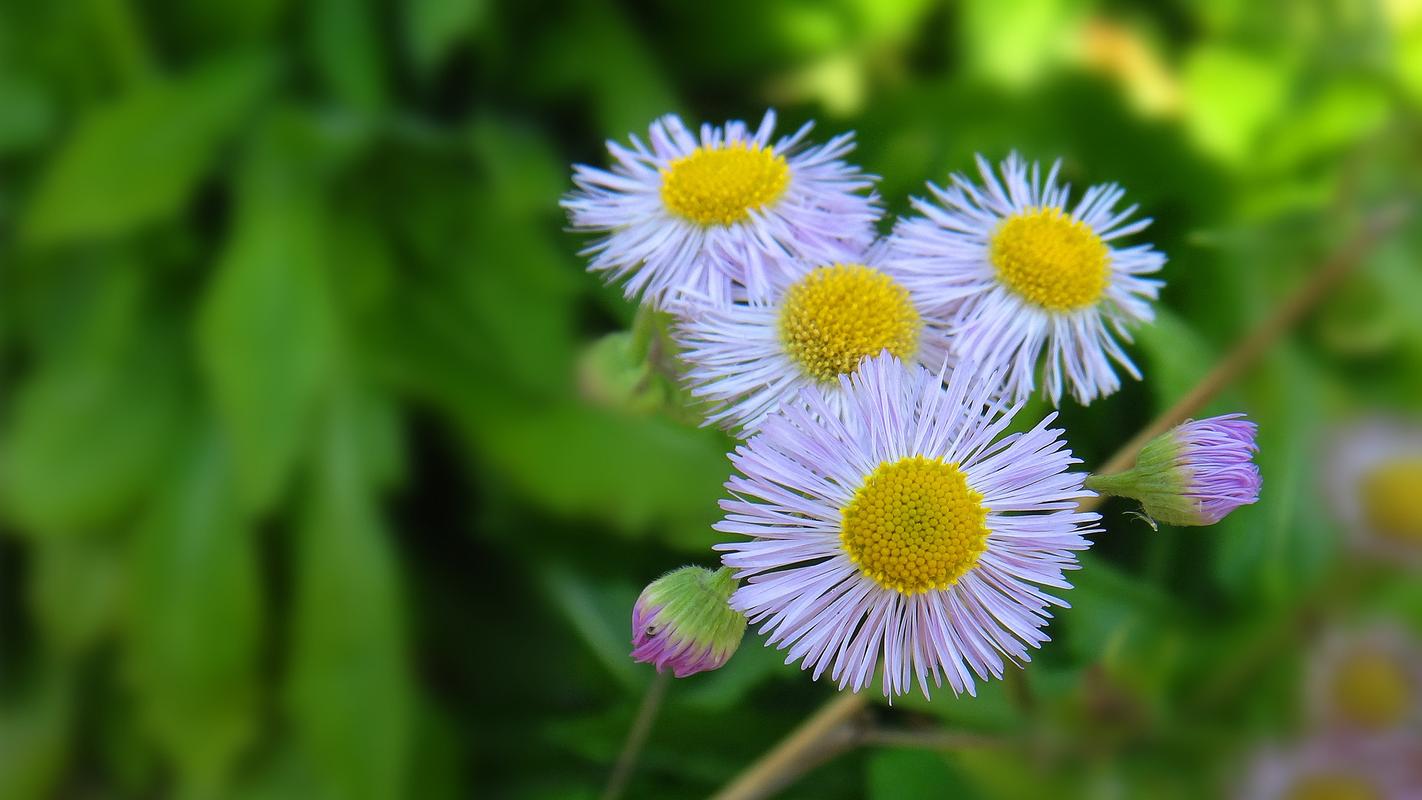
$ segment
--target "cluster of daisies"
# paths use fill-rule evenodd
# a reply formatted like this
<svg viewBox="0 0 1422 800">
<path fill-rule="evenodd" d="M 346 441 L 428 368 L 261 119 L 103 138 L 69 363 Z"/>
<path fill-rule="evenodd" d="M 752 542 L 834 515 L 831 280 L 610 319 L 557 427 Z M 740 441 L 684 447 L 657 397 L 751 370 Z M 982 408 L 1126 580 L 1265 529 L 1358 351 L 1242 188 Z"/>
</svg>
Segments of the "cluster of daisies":
<svg viewBox="0 0 1422 800">
<path fill-rule="evenodd" d="M 1298 741 L 1269 744 L 1253 757 L 1241 796 L 1248 800 L 1285 797 L 1422 798 L 1422 646 L 1413 630 L 1392 619 L 1332 622 L 1313 645 L 1304 674 L 1303 704 L 1307 723 Z M 1415 570 L 1422 565 L 1422 424 L 1395 418 L 1370 418 L 1343 425 L 1326 441 L 1329 468 L 1323 478 L 1324 495 L 1354 557 L 1337 560 L 1385 570 Z"/>
<path fill-rule="evenodd" d="M 1299 743 L 1266 745 L 1253 758 L 1241 797 L 1250 800 L 1286 797 L 1393 798 L 1422 798 L 1422 651 L 1411 633 L 1394 623 L 1376 623 L 1361 627 L 1342 627 L 1329 630 L 1314 648 L 1305 672 L 1306 733 Z"/>
<path fill-rule="evenodd" d="M 1131 326 L 1151 320 L 1164 256 L 1149 246 L 1121 241 L 1146 227 L 1115 185 L 1093 186 L 1074 201 L 1058 172 L 1010 155 L 997 170 L 979 158 L 980 180 L 956 174 L 880 237 L 881 209 L 872 177 L 844 160 L 854 147 L 851 134 L 809 142 L 809 125 L 777 140 L 772 112 L 754 129 L 739 121 L 690 131 L 673 115 L 654 122 L 645 141 L 609 142 L 612 168 L 574 167 L 575 190 L 562 201 L 575 230 L 599 235 L 585 251 L 591 270 L 623 285 L 628 297 L 673 316 L 684 380 L 707 420 L 739 436 L 719 531 L 739 537 L 720 546 L 722 569 L 680 569 L 649 585 L 633 613 L 634 657 L 682 675 L 718 667 L 733 654 L 749 621 L 804 668 L 857 692 L 878 677 L 887 696 L 948 685 L 957 694 L 1030 659 L 1063 589 L 1100 518 L 1077 505 L 1098 492 L 1133 497 L 1164 523 L 1205 525 L 1258 496 L 1253 424 L 1235 416 L 1189 423 L 1159 438 L 1130 473 L 1087 479 L 1049 415 L 1023 432 L 1006 433 L 1037 386 L 1054 405 L 1067 393 L 1083 405 L 1117 391 L 1121 372 L 1140 377 L 1122 346 Z"/>
</svg>

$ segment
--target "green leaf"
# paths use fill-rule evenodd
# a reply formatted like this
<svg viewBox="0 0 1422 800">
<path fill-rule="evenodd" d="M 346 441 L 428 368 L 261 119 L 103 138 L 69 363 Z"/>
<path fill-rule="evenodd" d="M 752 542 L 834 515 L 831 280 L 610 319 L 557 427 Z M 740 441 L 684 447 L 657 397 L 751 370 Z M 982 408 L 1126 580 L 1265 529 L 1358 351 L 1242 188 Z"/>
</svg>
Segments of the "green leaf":
<svg viewBox="0 0 1422 800">
<path fill-rule="evenodd" d="M 1283 107 L 1290 79 L 1286 62 L 1253 51 L 1216 44 L 1198 46 L 1188 57 L 1183 76 L 1183 87 L 1187 97 L 1187 126 L 1197 142 L 1206 150 L 1227 160 L 1240 161 L 1252 153 L 1262 130 Z"/>
<path fill-rule="evenodd" d="M 306 443 L 311 418 L 329 383 L 335 343 L 335 325 L 328 282 L 324 216 L 302 132 L 282 119 L 268 126 L 247 159 L 239 189 L 237 225 L 201 305 L 198 342 L 204 367 L 224 425 L 236 446 L 237 476 L 245 508 L 262 512 L 279 498 Z"/>
<path fill-rule="evenodd" d="M 868 796 L 874 800 L 909 800 L 927 797 L 951 797 L 962 800 L 977 796 L 971 785 L 962 778 L 942 755 L 926 751 L 885 750 L 873 754 L 869 759 L 867 780 Z"/>
<path fill-rule="evenodd" d="M 540 585 L 558 611 L 562 613 L 576 634 L 613 677 L 628 690 L 640 690 L 650 678 L 649 670 L 631 659 L 630 629 L 631 611 L 640 590 L 630 584 L 593 580 L 564 565 L 556 564 L 543 567 L 539 572 Z"/>
<path fill-rule="evenodd" d="M 194 797 L 218 790 L 255 731 L 257 665 L 262 635 L 260 584 L 254 540 L 235 494 L 230 450 L 213 429 L 197 434 L 134 543 L 129 659 L 145 725 L 177 767 L 181 786 Z"/>
<path fill-rule="evenodd" d="M 370 468 L 363 465 L 358 420 L 341 397 L 321 427 L 321 440 L 307 509 L 297 550 L 294 625 L 287 707 L 312 770 L 326 797 L 348 800 L 376 800 L 405 797 L 413 738 L 414 691 L 406 654 L 408 647 L 401 586 L 388 535 L 374 496 Z"/>
<path fill-rule="evenodd" d="M 497 418 L 471 417 L 464 421 L 475 428 L 476 442 L 495 466 L 529 496 L 559 514 L 596 519 L 635 536 L 652 533 L 669 544 L 688 551 L 699 551 L 718 541 L 710 526 L 718 517 L 717 503 L 730 468 L 727 460 L 728 438 L 715 430 L 689 428 L 658 417 L 638 417 L 568 404 L 529 409 L 503 409 Z"/>
<path fill-rule="evenodd" d="M 388 92 L 375 5 L 371 0 L 317 0 L 305 5 L 310 14 L 308 25 L 309 39 L 307 49 L 328 91 L 349 108 L 364 113 L 377 112 L 386 105 Z"/>
<path fill-rule="evenodd" d="M 177 213 L 206 173 L 220 146 L 270 83 L 275 70 L 269 58 L 251 54 L 215 60 L 180 78 L 147 84 L 88 114 L 62 146 L 43 173 L 24 222 L 24 233 L 31 242 L 41 243 L 120 234 Z"/>
<path fill-rule="evenodd" d="M 61 658 L 74 658 L 86 652 L 110 631 L 118 619 L 124 572 L 117 545 L 110 537 L 57 537 L 33 542 L 31 552 L 32 564 L 28 594 L 31 609 L 49 650 Z"/>
<path fill-rule="evenodd" d="M 69 756 L 70 742 L 69 735 L 74 702 L 73 677 L 66 669 L 50 668 L 37 671 L 36 683 L 25 687 L 15 702 L 0 705 L 0 798 L 7 800 L 39 800 L 55 797 Z"/>
<path fill-rule="evenodd" d="M 412 0 L 404 5 L 407 46 L 416 71 L 426 78 L 441 64 L 455 44 L 473 30 L 487 12 L 486 0 Z"/>
<path fill-rule="evenodd" d="M 9 515 L 30 532 L 63 533 L 101 524 L 132 508 L 152 487 L 170 451 L 174 422 L 181 414 L 185 393 L 177 366 L 182 359 L 169 326 L 151 323 L 140 328 L 96 322 L 94 332 L 110 331 L 116 338 L 104 341 L 88 338 L 60 350 L 15 392 L 13 416 L 0 457 L 0 493 Z"/>
</svg>

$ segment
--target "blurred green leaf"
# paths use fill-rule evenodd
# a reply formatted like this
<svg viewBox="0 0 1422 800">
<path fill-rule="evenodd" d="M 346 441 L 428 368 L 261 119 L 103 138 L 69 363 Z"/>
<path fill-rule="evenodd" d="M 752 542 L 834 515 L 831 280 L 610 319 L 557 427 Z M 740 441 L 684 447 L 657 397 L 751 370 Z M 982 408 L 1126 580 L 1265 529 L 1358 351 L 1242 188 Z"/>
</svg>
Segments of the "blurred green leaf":
<svg viewBox="0 0 1422 800">
<path fill-rule="evenodd" d="M 317 73 L 330 93 L 348 108 L 367 114 L 375 114 L 389 103 L 385 58 L 381 48 L 381 34 L 376 5 L 372 0 L 315 0 L 301 5 L 308 15 L 309 53 Z"/>
<path fill-rule="evenodd" d="M 341 394 L 320 426 L 318 453 L 296 557 L 297 586 L 287 706 L 324 797 L 346 800 L 379 800 L 406 796 L 413 733 L 414 691 L 408 663 L 404 601 L 391 544 L 374 492 L 370 468 L 361 449 L 360 417 L 352 413 L 345 394 Z"/>
<path fill-rule="evenodd" d="M 0 71 L 0 108 L 7 110 L 0 117 L 0 155 L 28 150 L 44 142 L 50 134 L 55 123 L 55 111 L 52 99 L 46 92 L 44 87 L 11 70 Z"/>
<path fill-rule="evenodd" d="M 223 421 L 236 448 L 237 474 L 245 508 L 262 512 L 279 498 L 307 441 L 309 424 L 329 382 L 335 337 L 319 184 L 303 154 L 299 134 L 280 121 L 269 125 L 248 156 L 238 193 L 237 224 L 201 305 L 198 335 L 203 364 Z"/>
<path fill-rule="evenodd" d="M 42 800 L 56 796 L 70 752 L 69 732 L 74 703 L 73 676 L 70 671 L 58 668 L 37 670 L 37 675 L 16 700 L 0 704 L 0 798 L 7 800 Z"/>
<path fill-rule="evenodd" d="M 408 51 L 418 74 L 427 77 L 436 69 L 458 42 L 480 24 L 482 17 L 487 13 L 486 0 L 412 0 L 405 4 L 405 33 Z"/>
<path fill-rule="evenodd" d="M 180 787 L 195 797 L 222 789 L 234 762 L 257 731 L 257 668 L 262 638 L 261 599 L 255 542 L 235 493 L 231 452 L 213 429 L 197 434 L 133 544 L 129 665 L 142 703 L 141 716 L 156 740 L 177 766 Z"/>
<path fill-rule="evenodd" d="M 106 341 L 86 337 L 63 349 L 64 358 L 50 360 L 17 390 L 5 447 L 0 450 L 0 490 L 8 512 L 28 531 L 59 534 L 102 523 L 133 507 L 153 486 L 173 440 L 175 422 L 183 407 L 185 388 L 176 368 L 181 360 L 169 327 L 158 322 L 122 322 L 112 328 L 101 320 L 95 330 L 117 334 Z"/>
<path fill-rule="evenodd" d="M 640 590 L 627 583 L 600 582 L 582 575 L 563 565 L 554 564 L 543 567 L 539 575 L 540 584 L 556 609 L 563 615 L 574 631 L 612 676 L 628 690 L 640 690 L 650 678 L 651 668 L 636 663 L 630 658 L 631 644 L 630 624 L 632 608 Z"/>
<path fill-rule="evenodd" d="M 27 594 L 31 608 L 49 650 L 59 657 L 71 659 L 88 651 L 113 628 L 119 617 L 125 573 L 118 546 L 109 536 L 70 536 L 35 541 L 32 553 L 34 562 Z"/>
<path fill-rule="evenodd" d="M 868 762 L 867 796 L 873 800 L 907 800 L 930 797 L 951 797 L 966 800 L 978 796 L 942 755 L 926 751 L 883 750 L 873 753 Z"/>
<path fill-rule="evenodd" d="M 709 527 L 719 516 L 716 503 L 729 472 L 726 435 L 710 429 L 693 429 L 656 417 L 638 417 L 568 404 L 537 409 L 535 414 L 507 411 L 493 420 L 468 421 L 476 425 L 475 440 L 490 460 L 524 492 L 558 513 L 600 520 L 634 536 L 651 534 L 680 550 L 700 551 L 719 539 Z"/>
<path fill-rule="evenodd" d="M 1290 80 L 1287 64 L 1281 60 L 1241 48 L 1212 44 L 1198 47 L 1191 53 L 1185 66 L 1183 78 L 1187 104 L 1187 124 L 1197 142 L 1209 152 L 1232 161 L 1239 161 L 1252 153 L 1260 133 L 1282 108 Z"/>
<path fill-rule="evenodd" d="M 224 142 L 275 76 L 272 59 L 259 53 L 216 59 L 177 79 L 148 83 L 89 113 L 46 167 L 25 219 L 24 233 L 30 241 L 40 243 L 119 234 L 179 212 Z"/>
</svg>

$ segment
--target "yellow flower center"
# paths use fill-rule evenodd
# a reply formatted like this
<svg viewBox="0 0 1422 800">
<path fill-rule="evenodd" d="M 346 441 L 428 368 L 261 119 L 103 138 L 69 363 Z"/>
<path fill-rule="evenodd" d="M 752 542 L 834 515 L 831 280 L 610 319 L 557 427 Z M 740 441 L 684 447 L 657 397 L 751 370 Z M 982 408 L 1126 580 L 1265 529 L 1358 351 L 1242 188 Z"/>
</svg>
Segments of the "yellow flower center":
<svg viewBox="0 0 1422 800">
<path fill-rule="evenodd" d="M 1422 545 L 1422 457 L 1408 457 L 1381 464 L 1364 477 L 1361 486 L 1364 511 L 1371 528 L 1384 535 L 1418 545 Z"/>
<path fill-rule="evenodd" d="M 1382 795 L 1374 786 L 1362 777 L 1341 773 L 1317 773 L 1301 777 L 1290 787 L 1285 796 L 1287 800 L 1382 800 Z"/>
<path fill-rule="evenodd" d="M 1001 282 L 1026 300 L 1050 311 L 1067 312 L 1093 305 L 1104 294 L 1109 282 L 1109 252 L 1106 245 L 1090 226 L 1072 218 L 1055 206 L 1022 212 L 1007 218 L 999 224 L 990 241 L 989 254 Z"/>
<path fill-rule="evenodd" d="M 841 545 L 862 573 L 884 587 L 908 595 L 949 587 L 974 566 L 987 545 L 986 509 L 982 504 L 982 496 L 967 485 L 966 478 L 957 465 L 915 455 L 895 462 L 882 462 L 842 510 Z"/>
<path fill-rule="evenodd" d="M 1393 727 L 1403 721 L 1412 705 L 1414 688 L 1405 666 L 1398 663 L 1396 658 L 1385 652 L 1362 650 L 1351 655 L 1338 665 L 1331 681 L 1332 700 L 1339 712 L 1348 720 L 1358 725 L 1377 730 Z"/>
<path fill-rule="evenodd" d="M 689 155 L 673 161 L 662 172 L 661 196 L 665 205 L 676 214 L 703 225 L 727 225 L 747 219 L 751 210 L 762 208 L 780 198 L 788 186 L 790 175 L 786 160 L 769 149 L 743 142 L 736 142 L 712 149 L 699 147 Z"/>
<path fill-rule="evenodd" d="M 820 381 L 832 381 L 839 375 L 853 372 L 863 358 L 876 355 L 885 350 L 902 359 L 908 359 L 917 349 L 921 320 L 906 290 L 885 274 L 864 265 L 837 265 L 814 269 L 788 288 L 783 299 L 779 319 L 779 332 L 785 350 L 804 372 Z"/>
</svg>

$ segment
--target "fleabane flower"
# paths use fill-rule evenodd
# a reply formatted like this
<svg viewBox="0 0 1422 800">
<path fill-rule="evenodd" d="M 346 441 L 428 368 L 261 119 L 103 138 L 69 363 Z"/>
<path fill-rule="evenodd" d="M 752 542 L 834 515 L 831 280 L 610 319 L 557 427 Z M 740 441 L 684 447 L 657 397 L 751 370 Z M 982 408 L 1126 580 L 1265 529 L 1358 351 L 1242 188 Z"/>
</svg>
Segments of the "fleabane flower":
<svg viewBox="0 0 1422 800">
<path fill-rule="evenodd" d="M 1358 550 L 1385 558 L 1422 566 L 1422 425 L 1414 421 L 1377 418 L 1356 422 L 1336 433 L 1328 449 L 1330 457 L 1326 474 L 1326 493 L 1335 514 L 1347 529 Z"/>
<path fill-rule="evenodd" d="M 1048 606 L 1066 604 L 1042 588 L 1068 589 L 1062 571 L 1077 567 L 1075 552 L 1087 548 L 1099 516 L 1077 510 L 1077 500 L 1089 496 L 1059 430 L 1048 428 L 1053 414 L 1027 432 L 1002 436 L 1020 405 L 1007 408 L 998 399 L 998 379 L 963 364 L 948 377 L 883 353 L 839 380 L 845 413 L 833 409 L 824 392 L 813 386 L 766 418 L 759 432 L 731 454 L 737 473 L 726 484 L 734 499 L 721 501 L 726 515 L 715 529 L 749 538 L 717 546 L 724 564 L 746 581 L 729 601 L 768 636 L 768 644 L 789 651 L 786 660 L 856 691 L 868 686 L 883 656 L 882 691 L 890 697 L 911 691 L 915 681 L 925 696 L 946 680 L 954 692 L 975 693 L 975 680 L 1002 676 L 1005 664 L 1030 661 L 1029 649 L 1047 641 Z"/>
<path fill-rule="evenodd" d="M 1129 325 L 1153 319 L 1152 303 L 1164 282 L 1144 277 L 1160 270 L 1166 258 L 1148 245 L 1117 246 L 1118 240 L 1147 228 L 1150 219 L 1131 220 L 1137 207 L 1115 210 L 1125 191 L 1114 184 L 1091 186 L 1073 206 L 1069 201 L 1069 186 L 1057 182 L 1060 160 L 1043 176 L 1038 163 L 1028 164 L 1014 153 L 1001 164 L 1001 178 L 980 155 L 977 160 L 983 184 L 956 173 L 947 189 L 928 184 L 935 202 L 917 197 L 911 202 L 920 215 L 898 221 L 890 241 L 891 259 L 906 273 L 905 286 L 934 299 L 952 323 L 955 351 L 960 357 L 1005 371 L 1008 391 L 1018 399 L 1032 394 L 1040 369 L 1043 393 L 1056 405 L 1067 390 L 1083 405 L 1115 392 L 1121 386 L 1113 362 L 1138 380 L 1141 375 L 1119 342 L 1130 341 Z"/>
<path fill-rule="evenodd" d="M 632 619 L 632 658 L 639 662 L 653 664 L 659 673 L 669 667 L 677 678 L 720 668 L 738 648 L 747 623 L 744 615 L 730 608 L 727 601 L 738 584 L 731 570 L 724 568 L 714 571 L 689 565 L 671 572 L 654 581 L 643 590 L 634 607 Z"/>
<path fill-rule="evenodd" d="M 886 351 L 904 361 L 941 369 L 949 355 L 946 329 L 942 322 L 922 311 L 923 300 L 904 288 L 893 268 L 876 264 L 873 256 L 864 252 L 857 260 L 817 266 L 792 279 L 777 277 L 771 298 L 765 303 L 737 304 L 723 308 L 704 307 L 684 316 L 675 333 L 688 369 L 685 378 L 693 396 L 709 402 L 707 421 L 734 430 L 753 431 L 767 415 L 811 385 L 822 388 L 832 408 L 843 408 L 840 377 L 853 374 L 864 359 Z"/>
<path fill-rule="evenodd" d="M 773 276 L 794 270 L 796 262 L 829 263 L 872 242 L 880 212 L 872 188 L 874 179 L 841 159 L 854 149 L 853 134 L 842 134 L 819 146 L 807 143 L 808 123 L 790 136 L 772 140 L 776 114 L 768 111 L 754 131 L 738 120 L 721 127 L 703 125 L 697 137 L 674 115 L 664 116 L 650 126 L 647 145 L 632 135 L 629 148 L 610 141 L 607 146 L 614 162 L 610 170 L 576 164 L 573 179 L 577 189 L 562 200 L 574 229 L 605 235 L 583 252 L 591 258 L 589 269 L 624 283 L 625 294 L 660 307 L 687 292 L 715 305 L 726 305 L 738 298 L 762 299 L 769 293 Z"/>
<path fill-rule="evenodd" d="M 1171 525 L 1200 526 L 1215 524 L 1239 506 L 1257 502 L 1262 479 L 1252 459 L 1256 450 L 1257 426 L 1238 413 L 1200 420 L 1190 420 L 1151 440 L 1141 451 L 1133 469 L 1113 475 L 1093 475 L 1086 479 L 1087 487 L 1103 494 L 1126 497 L 1140 501 L 1146 513 L 1156 521 Z"/>
<path fill-rule="evenodd" d="M 1287 747 L 1271 746 L 1257 751 L 1238 791 L 1231 795 L 1242 800 L 1416 800 L 1422 796 L 1422 783 L 1413 765 L 1421 754 L 1416 739 L 1396 736 L 1369 738 L 1324 736 Z"/>
<path fill-rule="evenodd" d="M 1413 638 L 1397 627 L 1381 625 L 1357 631 L 1334 631 L 1322 641 L 1310 660 L 1307 682 L 1308 701 L 1314 719 L 1328 728 L 1361 734 L 1378 735 L 1409 729 L 1422 732 L 1422 652 Z"/>
</svg>

